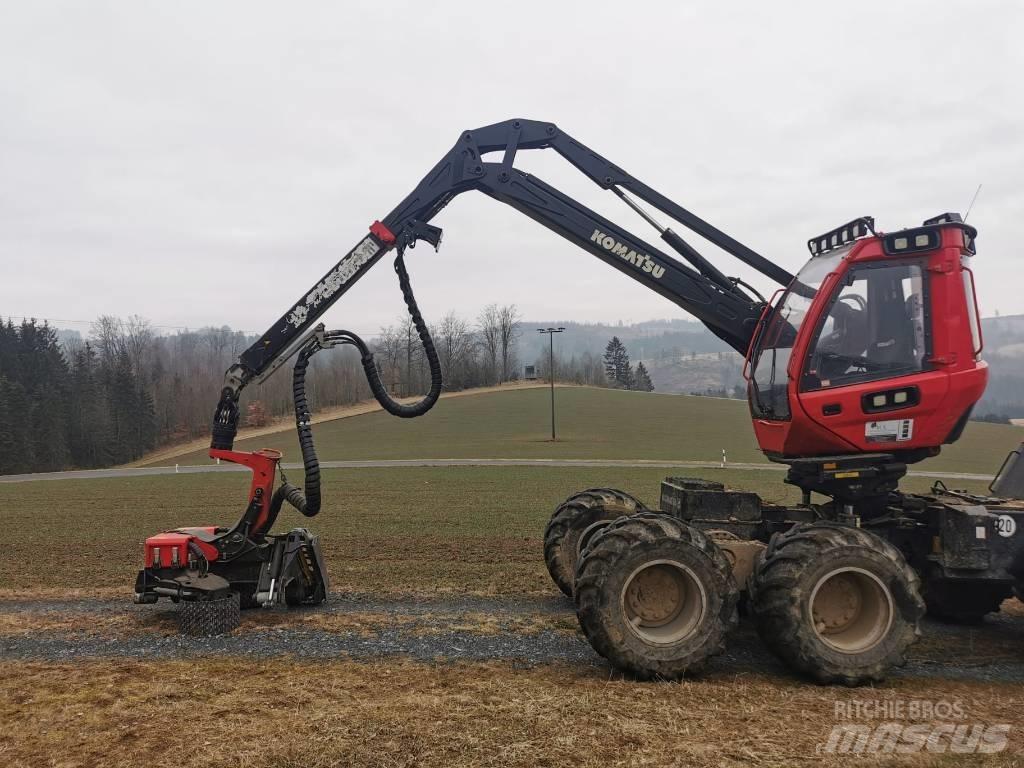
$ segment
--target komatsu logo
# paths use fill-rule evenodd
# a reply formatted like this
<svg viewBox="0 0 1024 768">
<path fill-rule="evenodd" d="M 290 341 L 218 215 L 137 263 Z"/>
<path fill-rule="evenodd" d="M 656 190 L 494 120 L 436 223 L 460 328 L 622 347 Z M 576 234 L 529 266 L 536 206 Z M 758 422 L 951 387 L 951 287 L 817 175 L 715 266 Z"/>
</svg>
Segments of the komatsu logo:
<svg viewBox="0 0 1024 768">
<path fill-rule="evenodd" d="M 649 273 L 655 278 L 661 278 L 664 274 L 665 268 L 656 264 L 648 255 L 640 253 L 619 242 L 613 237 L 595 229 L 591 240 L 605 249 L 638 267 L 644 272 Z"/>
</svg>

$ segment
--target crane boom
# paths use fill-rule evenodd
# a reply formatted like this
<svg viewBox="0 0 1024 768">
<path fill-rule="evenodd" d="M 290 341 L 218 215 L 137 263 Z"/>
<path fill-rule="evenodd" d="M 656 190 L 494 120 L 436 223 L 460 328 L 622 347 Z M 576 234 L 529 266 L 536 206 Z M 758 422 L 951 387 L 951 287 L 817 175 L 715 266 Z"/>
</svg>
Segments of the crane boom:
<svg viewBox="0 0 1024 768">
<path fill-rule="evenodd" d="M 662 227 L 629 196 L 640 199 L 781 285 L 789 285 L 793 275 L 625 172 L 551 123 L 513 119 L 462 133 L 453 147 L 382 221 L 374 223 L 366 236 L 251 346 L 228 371 L 214 423 L 214 447 L 229 447 L 234 434 L 230 421 L 237 421 L 237 399 L 242 388 L 253 379 L 266 377 L 298 349 L 322 314 L 348 290 L 392 248 L 402 251 L 422 240 L 438 248 L 442 230 L 428 223 L 457 195 L 474 189 L 509 205 L 679 306 L 706 325 L 710 331 L 742 354 L 746 352 L 766 303 L 742 289 L 738 280 L 726 276 L 672 229 Z M 614 192 L 660 230 L 662 240 L 689 262 L 689 266 L 536 177 L 513 166 L 518 150 L 551 148 L 600 187 Z M 486 161 L 485 155 L 503 152 L 500 162 Z"/>
</svg>

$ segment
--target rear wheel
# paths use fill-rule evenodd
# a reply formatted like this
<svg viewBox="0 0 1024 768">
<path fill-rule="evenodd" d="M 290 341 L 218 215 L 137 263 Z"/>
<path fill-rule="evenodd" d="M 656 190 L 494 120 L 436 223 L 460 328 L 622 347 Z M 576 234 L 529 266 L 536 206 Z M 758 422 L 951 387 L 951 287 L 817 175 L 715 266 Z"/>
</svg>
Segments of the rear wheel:
<svg viewBox="0 0 1024 768">
<path fill-rule="evenodd" d="M 613 520 L 645 510 L 643 503 L 629 494 L 615 489 L 593 488 L 574 494 L 557 507 L 546 528 L 544 539 L 544 557 L 550 575 L 561 591 L 568 596 L 572 597 L 577 563 L 580 555 L 595 533 Z"/>
<path fill-rule="evenodd" d="M 831 523 L 801 525 L 773 537 L 755 569 L 752 584 L 751 603 L 761 637 L 773 652 L 795 669 L 823 683 L 855 685 L 882 680 L 891 667 L 904 664 L 904 652 L 919 636 L 918 622 L 925 611 L 917 576 L 897 549 L 884 540 L 864 530 Z"/>
<path fill-rule="evenodd" d="M 699 670 L 707 660 L 723 650 L 726 636 L 737 623 L 737 603 L 739 594 L 724 555 L 704 533 L 666 515 L 648 512 L 615 521 L 594 536 L 579 562 L 575 598 L 580 625 L 594 649 L 616 667 L 644 679 L 657 678 L 674 679 Z"/>
</svg>

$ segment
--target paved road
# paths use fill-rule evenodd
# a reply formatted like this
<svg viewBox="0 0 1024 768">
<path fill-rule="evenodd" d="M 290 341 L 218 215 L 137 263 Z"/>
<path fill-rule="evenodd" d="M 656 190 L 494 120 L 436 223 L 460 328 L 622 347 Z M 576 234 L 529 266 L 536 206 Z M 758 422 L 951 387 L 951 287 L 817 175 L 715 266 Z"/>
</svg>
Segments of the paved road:
<svg viewBox="0 0 1024 768">
<path fill-rule="evenodd" d="M 699 469 L 722 468 L 721 462 L 700 461 L 623 460 L 615 459 L 556 459 L 471 458 L 467 459 L 414 459 L 339 461 L 320 461 L 321 468 L 449 467 L 466 466 L 553 467 L 583 468 L 622 467 L 672 469 Z M 0 476 L 0 483 L 12 483 L 45 480 L 124 478 L 158 475 L 249 471 L 244 468 L 229 464 L 210 465 L 102 469 Z M 909 471 L 909 476 L 942 479 L 984 481 L 990 480 L 992 475 L 934 471 Z M 780 464 L 728 462 L 725 467 L 731 469 L 759 471 L 785 471 L 786 467 Z M 302 469 L 302 464 L 283 463 L 284 470 Z"/>
</svg>

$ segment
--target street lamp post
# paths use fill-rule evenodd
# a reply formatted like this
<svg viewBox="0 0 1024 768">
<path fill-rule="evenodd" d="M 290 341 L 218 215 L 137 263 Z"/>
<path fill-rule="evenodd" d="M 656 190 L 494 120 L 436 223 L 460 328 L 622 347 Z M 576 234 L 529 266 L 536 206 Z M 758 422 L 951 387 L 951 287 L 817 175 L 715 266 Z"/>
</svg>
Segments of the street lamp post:
<svg viewBox="0 0 1024 768">
<path fill-rule="evenodd" d="M 538 329 L 539 333 L 549 335 L 549 374 L 551 398 L 551 437 L 552 441 L 556 441 L 555 414 L 554 377 L 553 352 L 553 338 L 554 334 L 564 332 L 564 327 L 551 327 L 544 329 Z"/>
</svg>

